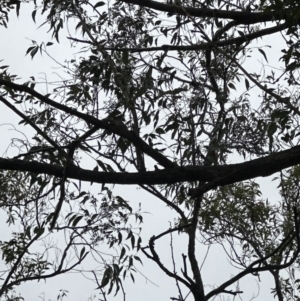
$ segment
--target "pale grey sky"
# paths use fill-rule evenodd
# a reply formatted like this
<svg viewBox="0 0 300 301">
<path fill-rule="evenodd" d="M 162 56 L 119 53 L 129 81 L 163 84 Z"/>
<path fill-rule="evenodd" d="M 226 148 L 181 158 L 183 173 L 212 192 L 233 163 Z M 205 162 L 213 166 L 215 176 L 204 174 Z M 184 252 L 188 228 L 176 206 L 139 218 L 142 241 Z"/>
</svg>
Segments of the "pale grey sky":
<svg viewBox="0 0 300 301">
<path fill-rule="evenodd" d="M 38 44 L 52 40 L 49 32 L 47 35 L 47 27 L 38 28 L 42 21 L 37 15 L 37 24 L 34 24 L 31 18 L 31 10 L 24 5 L 21 9 L 19 20 L 14 13 L 10 14 L 10 20 L 8 30 L 0 26 L 0 33 L 2 41 L 0 52 L 0 59 L 5 59 L 0 65 L 10 65 L 10 73 L 19 75 L 23 82 L 33 75 L 38 82 L 40 77 L 44 79 L 46 72 L 48 81 L 58 79 L 57 73 L 63 72 L 62 68 L 57 68 L 54 62 L 45 55 L 41 56 L 38 52 L 32 61 L 29 55 L 25 56 L 26 49 L 31 46 L 30 40 L 36 40 Z M 151 281 L 147 281 L 142 275 L 135 274 L 136 282 L 133 286 L 131 279 L 126 280 L 127 300 L 134 301 L 141 300 L 145 301 L 164 300 L 177 296 L 177 292 L 175 282 L 169 278 L 154 264 L 140 254 L 145 266 L 137 265 L 137 268 Z M 65 289 L 69 290 L 68 300 L 87 300 L 92 294 L 99 295 L 92 282 L 86 280 L 78 274 L 69 274 L 37 283 L 28 283 L 21 285 L 19 289 L 27 300 L 36 301 L 45 292 L 45 300 L 55 300 L 59 289 Z M 115 189 L 126 199 L 134 203 L 136 208 L 140 202 L 144 213 L 143 236 L 144 246 L 150 237 L 168 229 L 169 221 L 173 221 L 175 215 L 167 208 L 157 200 L 137 187 L 119 186 Z M 212 246 L 209 252 L 202 270 L 204 284 L 218 285 L 235 274 L 236 270 L 228 263 L 220 246 Z M 255 294 L 260 293 L 256 300 L 263 300 L 270 299 L 269 289 L 272 284 L 269 278 L 261 274 L 261 284 L 251 277 L 247 277 L 240 282 L 240 289 L 244 291 L 243 300 L 250 300 Z M 23 137 L 20 133 L 12 131 L 13 126 L 7 124 L 17 125 L 19 120 L 1 103 L 0 114 L 2 137 L 0 147 L 1 155 L 5 151 L 12 137 Z M 63 63 L 66 58 L 70 58 L 76 54 L 76 49 L 70 49 L 70 44 L 61 33 L 60 44 L 51 46 L 48 51 L 57 60 Z M 158 253 L 167 266 L 171 267 L 170 256 L 170 237 L 165 237 L 162 241 L 155 243 Z M 182 233 L 179 237 L 174 233 L 174 247 L 177 253 L 177 262 L 179 269 L 182 265 L 181 254 L 186 253 L 187 239 Z M 277 201 L 279 197 L 273 193 L 276 184 L 270 182 L 270 178 L 259 180 L 264 196 L 268 197 L 270 201 Z M 252 61 L 246 65 L 248 72 L 252 68 L 257 71 L 263 58 L 259 52 L 254 50 Z M 264 49 L 267 54 L 271 66 L 278 64 L 278 49 L 275 42 L 273 48 Z M 198 262 L 202 263 L 206 253 L 206 246 L 199 248 Z M 18 127 L 31 138 L 33 131 L 28 126 Z M 2 225 L 0 232 L 0 240 L 7 236 L 7 229 Z M 124 300 L 121 294 L 114 298 L 112 293 L 107 300 Z M 275 39 L 273 38 L 262 41 L 264 45 L 274 43 Z M 38 90 L 46 93 L 46 85 L 37 85 Z M 82 267 L 93 266 L 93 261 L 89 259 Z M 94 184 L 90 189 L 96 192 L 99 188 Z M 11 156 L 12 153 L 10 149 L 6 155 Z M 106 247 L 100 246 L 104 251 Z M 153 281 L 156 285 L 149 282 Z"/>
</svg>

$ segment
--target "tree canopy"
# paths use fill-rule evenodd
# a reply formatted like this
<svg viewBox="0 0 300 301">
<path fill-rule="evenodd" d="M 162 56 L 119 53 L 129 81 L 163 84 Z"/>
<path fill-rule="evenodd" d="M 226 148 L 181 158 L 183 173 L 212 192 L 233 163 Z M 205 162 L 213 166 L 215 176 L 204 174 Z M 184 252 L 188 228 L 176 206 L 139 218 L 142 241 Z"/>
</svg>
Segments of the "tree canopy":
<svg viewBox="0 0 300 301">
<path fill-rule="evenodd" d="M 203 301 L 242 298 L 246 289 L 239 289 L 239 281 L 250 276 L 260 281 L 261 274 L 268 274 L 274 282 L 269 294 L 279 300 L 300 300 L 299 288 L 300 216 L 299 198 L 300 162 L 299 128 L 300 120 L 299 95 L 300 44 L 299 40 L 300 4 L 297 0 L 71 0 L 1 0 L 0 5 L 0 25 L 9 32 L 12 13 L 19 15 L 31 10 L 26 19 L 49 31 L 44 41 L 31 41 L 24 49 L 25 60 L 32 59 L 33 66 L 38 56 L 51 58 L 57 69 L 59 81 L 36 80 L 37 74 L 31 74 L 25 79 L 11 73 L 5 57 L 0 57 L 0 103 L 14 114 L 19 123 L 15 131 L 22 132 L 30 126 L 35 135 L 16 140 L 12 133 L 9 149 L 0 159 L 0 204 L 11 238 L 0 241 L 1 263 L 0 300 L 22 300 L 16 293 L 24 282 L 45 280 L 76 270 L 90 257 L 97 257 L 97 266 L 86 272 L 95 283 L 101 301 L 126 296 L 126 279 L 138 277 L 136 265 L 148 261 L 174 281 L 174 293 L 170 299 Z M 134 208 L 131 201 L 115 191 L 115 184 L 135 185 L 165 205 L 176 217 L 162 233 L 153 233 L 149 241 L 143 239 L 143 210 Z M 205 257 L 202 246 L 221 245 L 224 251 L 214 261 L 228 260 L 236 269 L 223 283 L 208 283 L 203 276 L 200 261 Z M 178 260 L 164 261 L 154 243 L 178 235 L 188 238 L 185 251 Z M 258 177 L 273 176 L 277 184 L 277 196 L 273 201 L 262 194 Z M 58 61 L 52 47 L 59 46 L 62 39 L 68 39 L 70 48 L 78 52 L 71 58 L 66 54 L 65 62 Z M 64 245 L 59 246 L 51 241 L 53 237 L 64 237 Z M 107 245 L 110 255 L 101 254 L 102 245 Z M 172 256 L 177 253 L 176 247 L 169 245 Z M 63 291 L 57 299 L 66 297 Z M 7 135 L 2 126 L 2 135 Z"/>
</svg>

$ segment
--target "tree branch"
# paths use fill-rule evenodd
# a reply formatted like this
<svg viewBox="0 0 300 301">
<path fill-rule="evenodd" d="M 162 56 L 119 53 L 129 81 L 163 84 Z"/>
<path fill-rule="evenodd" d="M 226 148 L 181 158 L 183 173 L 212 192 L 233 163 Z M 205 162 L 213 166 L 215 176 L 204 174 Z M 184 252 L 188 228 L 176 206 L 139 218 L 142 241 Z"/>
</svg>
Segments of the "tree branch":
<svg viewBox="0 0 300 301">
<path fill-rule="evenodd" d="M 176 166 L 176 164 L 154 149 L 132 131 L 123 126 L 111 119 L 107 119 L 107 118 L 100 120 L 92 116 L 78 111 L 74 109 L 64 105 L 56 102 L 32 89 L 24 85 L 15 84 L 15 83 L 1 79 L 0 80 L 0 85 L 3 85 L 19 91 L 25 92 L 35 97 L 41 101 L 64 112 L 77 117 L 99 128 L 104 129 L 126 139 L 143 152 L 152 158 L 156 161 L 162 166 L 166 168 Z"/>
<path fill-rule="evenodd" d="M 300 145 L 287 150 L 283 151 L 261 158 L 237 164 L 222 165 L 216 166 L 192 166 L 174 167 L 162 170 L 133 173 L 99 172 L 84 169 L 74 166 L 70 166 L 66 172 L 66 177 L 79 180 L 98 183 L 136 185 L 174 184 L 179 182 L 196 181 L 209 182 L 207 184 L 195 189 L 190 190 L 189 195 L 192 196 L 217 187 L 255 178 L 269 176 L 284 169 L 300 164 Z M 33 172 L 39 174 L 46 174 L 58 177 L 63 177 L 64 168 L 63 166 L 40 163 L 33 161 L 28 161 L 0 158 L 0 169 L 29 172 Z"/>
<path fill-rule="evenodd" d="M 122 2 L 130 4 L 135 4 L 142 7 L 145 7 L 164 12 L 171 14 L 176 14 L 185 16 L 188 14 L 194 17 L 198 17 L 203 18 L 207 17 L 212 18 L 226 19 L 230 19 L 239 22 L 239 24 L 243 24 L 247 25 L 265 22 L 269 22 L 277 20 L 284 20 L 290 16 L 290 12 L 288 9 L 272 11 L 264 12 L 235 11 L 231 10 L 226 10 L 203 8 L 197 8 L 167 4 L 155 1 L 149 0 L 122 0 Z"/>
<path fill-rule="evenodd" d="M 198 263 L 195 254 L 195 249 L 196 233 L 198 222 L 199 212 L 201 205 L 202 200 L 202 196 L 200 196 L 195 199 L 191 226 L 187 230 L 189 238 L 188 245 L 188 256 L 190 263 L 191 268 L 195 282 L 192 286 L 191 290 L 194 296 L 195 300 L 204 301 L 205 301 L 204 288 L 202 279 Z"/>
<path fill-rule="evenodd" d="M 191 289 L 191 284 L 175 273 L 170 272 L 162 263 L 158 255 L 155 250 L 154 246 L 155 244 L 155 240 L 156 240 L 168 234 L 190 226 L 191 225 L 185 225 L 176 228 L 170 229 L 164 232 L 157 236 L 152 236 L 149 241 L 149 247 L 152 254 L 152 256 L 151 256 L 145 251 L 146 247 L 141 249 L 146 256 L 147 257 L 157 263 L 161 270 L 165 272 L 168 276 L 182 283 L 187 287 Z"/>
<path fill-rule="evenodd" d="M 112 47 L 106 47 L 103 49 L 107 50 L 122 51 L 126 50 L 132 53 L 140 52 L 161 51 L 195 51 L 204 50 L 210 47 L 211 43 L 198 43 L 200 44 L 182 45 L 170 45 L 166 44 L 159 46 L 154 47 L 138 48 L 134 48 L 124 47 L 120 48 Z M 287 29 L 288 25 L 284 23 L 268 28 L 264 29 L 242 36 L 234 38 L 228 39 L 221 39 L 213 44 L 218 47 L 233 45 L 236 44 L 241 44 L 264 36 L 273 34 L 281 31 Z"/>
<path fill-rule="evenodd" d="M 36 130 L 39 135 L 40 135 L 60 153 L 67 161 L 68 163 L 70 160 L 70 164 L 72 162 L 71 159 L 63 149 L 54 141 L 44 132 L 33 122 L 24 114 L 21 112 L 10 103 L 2 96 L 0 94 L 0 101 L 2 102 L 19 116 L 34 129 Z"/>
</svg>

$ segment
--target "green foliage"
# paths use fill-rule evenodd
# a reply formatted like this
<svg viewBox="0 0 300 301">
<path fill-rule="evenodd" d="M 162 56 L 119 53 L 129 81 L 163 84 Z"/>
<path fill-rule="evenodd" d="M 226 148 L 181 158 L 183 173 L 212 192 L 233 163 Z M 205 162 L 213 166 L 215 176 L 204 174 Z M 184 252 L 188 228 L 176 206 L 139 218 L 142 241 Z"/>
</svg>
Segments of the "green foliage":
<svg viewBox="0 0 300 301">
<path fill-rule="evenodd" d="M 55 80 L 41 83 L 33 73 L 24 81 L 11 73 L 5 58 L 0 57 L 0 102 L 22 119 L 15 129 L 19 132 L 30 126 L 36 133 L 22 138 L 11 137 L 11 144 L 4 158 L 0 158 L 0 203 L 11 237 L 0 242 L 0 251 L 4 268 L 1 277 L 0 300 L 20 300 L 15 291 L 23 282 L 45 280 L 80 268 L 87 256 L 94 257 L 98 267 L 87 272 L 106 301 L 109 294 L 125 293 L 126 278 L 134 282 L 140 265 L 147 259 L 176 281 L 179 297 L 172 300 L 208 300 L 226 293 L 234 299 L 242 291 L 230 289 L 248 274 L 258 278 L 261 273 L 269 273 L 275 283 L 271 293 L 280 300 L 299 300 L 300 237 L 299 198 L 300 163 L 299 154 L 299 32 L 300 6 L 297 0 L 226 1 L 220 0 L 144 1 L 36 0 L 30 1 L 9 0 L 0 2 L 0 26 L 8 28 L 12 10 L 19 16 L 24 5 L 33 4 L 27 19 L 47 28 L 49 34 L 44 41 L 31 41 L 22 54 L 34 64 L 37 58 L 50 57 L 61 72 Z M 131 201 L 115 193 L 114 184 L 135 184 L 159 200 L 178 216 L 161 234 L 154 233 L 148 242 L 142 240 L 143 217 L 141 208 L 134 208 Z M 201 269 L 197 264 L 198 244 L 207 245 L 220 244 L 224 249 L 224 257 L 241 270 L 219 286 L 202 280 Z M 278 185 L 278 197 L 270 200 L 263 196 L 256 177 L 275 174 Z M 155 247 L 155 241 L 170 234 L 173 269 L 163 262 Z M 188 244 L 180 264 L 174 260 L 173 231 L 188 236 Z M 67 38 L 75 55 L 59 63 L 55 55 L 61 41 Z M 274 67 L 269 44 L 264 46 L 264 37 L 275 35 L 282 49 Z M 61 290 L 56 300 L 66 299 L 68 292 Z M 188 299 L 183 296 L 182 286 L 188 291 Z M 245 163 L 230 164 L 234 158 Z M 261 68 L 252 68 L 259 60 Z"/>
</svg>

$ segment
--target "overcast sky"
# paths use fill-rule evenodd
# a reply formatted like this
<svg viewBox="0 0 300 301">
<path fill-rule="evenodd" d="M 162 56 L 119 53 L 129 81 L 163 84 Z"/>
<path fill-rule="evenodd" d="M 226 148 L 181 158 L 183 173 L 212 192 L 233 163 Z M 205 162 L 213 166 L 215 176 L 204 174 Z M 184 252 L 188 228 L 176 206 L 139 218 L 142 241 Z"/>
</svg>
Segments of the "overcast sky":
<svg viewBox="0 0 300 301">
<path fill-rule="evenodd" d="M 10 73 L 16 74 L 23 79 L 19 82 L 27 81 L 30 76 L 34 76 L 36 80 L 45 79 L 45 73 L 48 81 L 59 79 L 56 73 L 63 73 L 62 69 L 57 67 L 48 57 L 37 54 L 32 61 L 29 55 L 25 56 L 27 48 L 31 46 L 31 40 L 35 40 L 39 45 L 42 41 L 46 43 L 51 40 L 51 34 L 47 33 L 47 27 L 37 28 L 42 23 L 42 19 L 37 17 L 37 25 L 31 20 L 31 10 L 23 6 L 18 20 L 14 13 L 10 14 L 9 28 L 0 27 L 1 42 L 0 53 L 0 59 L 4 59 L 0 65 L 9 65 Z M 140 275 L 135 275 L 136 282 L 134 286 L 130 280 L 126 281 L 127 299 L 131 301 L 140 300 L 146 301 L 161 300 L 167 300 L 178 295 L 174 281 L 170 279 L 161 272 L 159 268 L 140 254 L 145 266 L 137 265 L 137 267 L 149 280 Z M 45 300 L 56 300 L 59 289 L 66 289 L 70 292 L 68 300 L 86 300 L 93 294 L 99 295 L 94 284 L 77 274 L 67 274 L 44 282 L 24 284 L 19 288 L 26 300 L 42 300 L 38 297 L 44 295 Z M 132 201 L 136 209 L 141 202 L 144 214 L 143 235 L 144 246 L 150 237 L 168 229 L 170 221 L 174 220 L 175 215 L 157 200 L 136 187 L 119 186 L 115 189 L 126 199 Z M 210 249 L 202 270 L 204 283 L 218 285 L 232 276 L 236 272 L 227 261 L 220 246 L 214 246 Z M 3 155 L 13 136 L 22 138 L 22 134 L 13 130 L 20 120 L 2 104 L 0 104 L 1 138 L 0 150 Z M 257 300 L 263 300 L 272 298 L 269 293 L 270 279 L 262 275 L 260 284 L 251 276 L 240 281 L 240 290 L 245 292 L 242 296 L 243 300 L 250 300 L 256 293 L 261 292 Z M 70 44 L 61 34 L 60 45 L 54 44 L 49 51 L 57 61 L 64 63 L 65 58 L 76 57 L 76 49 L 70 49 Z M 162 260 L 171 268 L 170 253 L 170 238 L 166 237 L 161 241 L 157 242 L 156 246 Z M 186 253 L 187 239 L 183 234 L 178 237 L 174 233 L 174 246 L 177 255 L 176 260 L 180 268 L 181 262 L 181 254 Z M 275 185 L 269 179 L 260 179 L 261 189 L 271 202 L 278 202 L 279 196 L 273 193 Z M 254 50 L 252 61 L 246 66 L 248 70 L 261 68 L 262 55 Z M 270 65 L 277 65 L 279 49 L 273 48 L 265 49 Z M 200 265 L 204 259 L 207 249 L 199 246 L 198 260 Z M 0 240 L 8 239 L 8 232 L 2 219 L 1 235 Z M 34 132 L 27 127 L 22 126 L 19 130 L 24 130 L 25 135 L 31 136 Z M 38 84 L 38 90 L 47 93 L 47 86 Z M 110 296 L 107 300 L 124 300 L 121 294 L 116 297 Z M 84 268 L 89 267 L 95 263 L 91 260 L 83 264 Z M 262 44 L 266 45 L 275 40 L 272 35 L 272 39 L 265 39 Z M 12 149 L 8 149 L 7 156 L 15 155 Z M 90 189 L 95 192 L 99 188 L 94 184 Z M 240 160 L 232 158 L 232 162 Z M 263 281 L 267 278 L 267 282 Z"/>
</svg>

